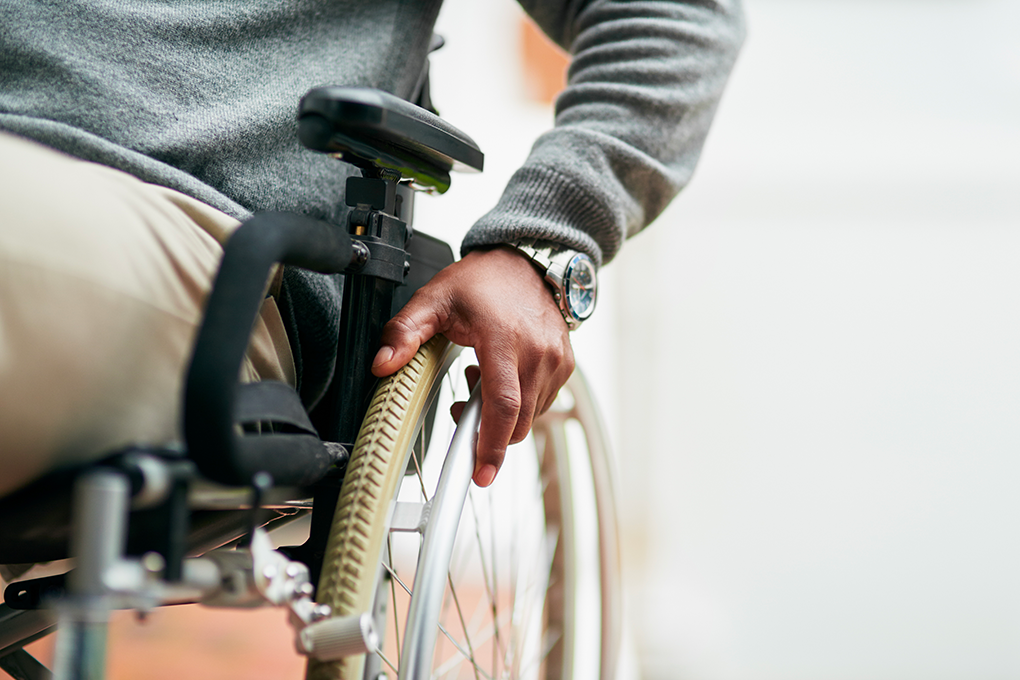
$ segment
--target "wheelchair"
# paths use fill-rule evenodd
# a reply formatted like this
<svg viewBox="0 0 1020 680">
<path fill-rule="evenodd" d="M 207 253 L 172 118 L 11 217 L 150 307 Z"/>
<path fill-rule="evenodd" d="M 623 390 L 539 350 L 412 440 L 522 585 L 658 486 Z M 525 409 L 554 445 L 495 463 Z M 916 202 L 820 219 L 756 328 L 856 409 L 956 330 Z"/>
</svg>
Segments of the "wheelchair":
<svg viewBox="0 0 1020 680">
<path fill-rule="evenodd" d="M 498 482 L 486 490 L 470 485 L 480 405 L 478 394 L 467 394 L 460 368 L 471 360 L 441 336 L 428 341 L 404 370 L 378 382 L 369 369 L 383 324 L 435 273 L 455 260 L 450 246 L 411 227 L 416 191 L 446 192 L 452 170 L 482 170 L 484 155 L 469 137 L 429 111 L 379 91 L 327 86 L 307 93 L 298 109 L 300 142 L 360 168 L 362 175 L 348 178 L 345 200 L 351 209 L 346 229 L 293 214 L 261 213 L 244 223 L 227 244 L 187 373 L 184 398 L 185 445 L 129 448 L 91 465 L 56 471 L 0 500 L 0 565 L 67 564 L 67 572 L 8 583 L 0 610 L 0 668 L 17 680 L 105 678 L 107 626 L 112 609 L 153 610 L 181 602 L 231 608 L 274 606 L 287 611 L 297 651 L 308 657 L 307 678 L 558 678 L 615 676 L 620 625 L 618 554 L 606 439 L 583 376 L 577 370 L 548 413 L 536 420 L 530 440 L 509 452 Z M 239 385 L 237 376 L 270 271 L 277 264 L 344 276 L 340 353 L 332 385 L 314 419 L 291 387 L 273 381 Z M 269 532 L 310 514 L 310 528 L 304 544 L 274 549 Z M 57 631 L 53 674 L 23 647 Z M 453 401 L 468 401 L 457 425 L 444 413 Z"/>
</svg>

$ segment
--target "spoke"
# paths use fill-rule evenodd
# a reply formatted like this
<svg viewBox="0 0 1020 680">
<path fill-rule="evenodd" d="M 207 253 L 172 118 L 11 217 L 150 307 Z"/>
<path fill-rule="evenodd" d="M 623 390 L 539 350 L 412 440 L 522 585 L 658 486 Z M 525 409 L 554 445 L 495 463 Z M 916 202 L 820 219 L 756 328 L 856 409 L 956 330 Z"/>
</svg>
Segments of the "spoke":
<svg viewBox="0 0 1020 680">
<path fill-rule="evenodd" d="M 490 607 L 494 622 L 497 617 L 497 607 L 493 591 L 493 587 L 488 566 L 484 552 L 484 545 L 480 533 L 480 524 L 473 494 L 469 493 L 469 498 L 475 525 L 475 534 L 482 567 L 483 578 Z M 499 647 L 500 639 L 497 631 L 496 638 L 497 647 Z"/>
<path fill-rule="evenodd" d="M 509 669 L 513 650 L 517 643 L 519 632 L 515 623 L 517 608 L 517 595 L 516 591 L 519 577 L 519 570 L 517 561 L 519 533 L 523 525 L 518 522 L 510 533 L 509 562 L 509 577 L 510 583 L 509 588 L 510 606 L 510 636 L 504 658 L 504 669 Z M 518 494 L 514 492 L 511 497 L 511 511 L 515 518 L 519 517 Z"/>
<path fill-rule="evenodd" d="M 385 656 L 381 649 L 377 649 L 373 652 L 376 654 L 393 670 L 395 675 L 399 674 L 398 668 Z"/>
<path fill-rule="evenodd" d="M 452 593 L 448 588 L 444 594 L 443 604 L 440 619 L 441 621 L 446 619 L 446 616 L 449 612 L 451 604 L 453 601 Z"/>
<path fill-rule="evenodd" d="M 452 578 L 448 573 L 448 580 L 460 622 L 465 635 L 469 653 L 468 658 L 475 670 L 475 679 L 479 680 L 479 674 L 481 671 L 476 662 L 470 638 L 465 624 L 462 610 L 456 592 Z"/>
<path fill-rule="evenodd" d="M 479 598 L 474 612 L 470 620 L 468 627 L 470 631 L 469 635 L 473 638 L 485 624 L 484 618 L 488 611 L 487 603 L 484 598 Z"/>
<path fill-rule="evenodd" d="M 510 639 L 507 643 L 503 663 L 504 669 L 511 669 L 520 648 L 527 638 L 527 631 L 523 631 L 521 626 L 522 612 L 518 605 L 523 601 L 523 597 L 518 598 L 519 590 L 522 585 L 521 578 L 522 566 L 516 556 L 527 553 L 536 555 L 536 562 L 541 559 L 542 550 L 528 545 L 529 550 L 522 551 L 520 545 L 523 531 L 531 529 L 536 522 L 545 527 L 544 503 L 540 489 L 541 477 L 537 476 L 530 482 L 536 487 L 531 494 L 520 494 L 515 492 L 512 496 L 512 516 L 518 520 L 511 534 L 510 555 L 510 586 L 509 590 L 510 604 Z M 525 570 L 524 578 L 526 582 L 534 567 Z M 524 508 L 517 508 L 522 496 L 525 504 Z"/>
<path fill-rule="evenodd" d="M 547 635 L 545 636 L 542 654 L 528 665 L 522 669 L 518 677 L 523 677 L 534 668 L 546 660 L 552 650 L 562 637 L 562 631 L 556 630 L 554 636 Z"/>
<path fill-rule="evenodd" d="M 411 589 L 407 587 L 394 570 L 388 565 L 384 565 L 394 581 L 401 586 L 402 589 L 409 595 L 413 594 L 412 593 Z"/>
<path fill-rule="evenodd" d="M 489 503 L 490 537 L 490 554 L 492 561 L 492 576 L 493 590 L 496 597 L 493 601 L 492 605 L 494 626 L 496 627 L 495 634 L 496 643 L 493 648 L 493 662 L 492 669 L 494 675 L 496 673 L 497 663 L 499 656 L 499 652 L 503 651 L 498 625 L 495 624 L 499 620 L 498 613 L 498 596 L 499 592 L 498 583 L 498 557 L 496 551 L 495 540 L 496 534 L 494 500 L 491 491 L 487 496 Z"/>
<path fill-rule="evenodd" d="M 396 574 L 395 570 L 392 566 L 392 537 L 389 533 L 387 536 L 387 550 L 386 569 L 391 574 L 390 585 L 392 601 L 392 606 L 395 634 L 395 641 L 397 649 L 397 661 L 400 662 L 401 656 L 401 641 L 399 625 L 399 616 L 396 615 L 397 608 L 396 587 L 396 583 L 399 579 Z"/>
<path fill-rule="evenodd" d="M 542 616 L 542 609 L 535 613 L 535 604 L 544 603 L 552 579 L 551 575 L 555 552 L 559 537 L 559 532 L 548 526 L 543 543 L 544 549 L 538 550 L 538 559 L 544 561 L 538 563 L 536 571 L 529 580 L 522 585 L 518 584 L 519 589 L 523 588 L 521 598 L 525 603 L 520 619 L 514 624 L 518 627 L 519 622 L 523 621 L 525 626 L 534 622 L 535 615 Z M 515 652 L 514 662 L 520 662 L 524 659 L 523 646 L 528 640 L 523 636 L 518 639 L 518 648 Z M 549 654 L 545 651 L 539 661 L 543 660 Z M 518 672 L 515 677 L 521 677 L 522 672 Z"/>
<path fill-rule="evenodd" d="M 499 628 L 499 625 L 508 623 L 510 619 L 505 611 L 500 621 L 488 624 L 484 627 L 475 631 L 472 637 L 474 643 L 473 647 L 478 647 L 495 637 L 496 632 Z"/>
<path fill-rule="evenodd" d="M 482 669 L 477 664 L 473 659 L 471 654 L 463 649 L 463 648 L 444 627 L 440 624 L 439 629 L 450 641 L 457 651 L 454 655 L 440 666 L 437 670 L 433 672 L 432 677 L 437 677 L 442 674 L 448 672 L 459 663 L 462 658 L 472 664 L 477 679 L 479 674 L 489 680 L 494 679 Z"/>
<path fill-rule="evenodd" d="M 453 654 L 451 658 L 447 659 L 433 674 L 434 677 L 443 673 L 448 672 L 452 665 L 456 665 L 461 659 L 474 663 L 469 657 L 460 643 L 452 637 L 450 633 L 440 623 L 439 628 L 451 642 L 459 653 Z M 482 644 L 493 638 L 493 627 L 489 627 L 482 631 L 484 637 L 480 640 L 475 640 L 475 646 Z M 488 679 L 496 676 L 495 671 L 491 676 L 479 667 L 475 669 Z"/>
</svg>

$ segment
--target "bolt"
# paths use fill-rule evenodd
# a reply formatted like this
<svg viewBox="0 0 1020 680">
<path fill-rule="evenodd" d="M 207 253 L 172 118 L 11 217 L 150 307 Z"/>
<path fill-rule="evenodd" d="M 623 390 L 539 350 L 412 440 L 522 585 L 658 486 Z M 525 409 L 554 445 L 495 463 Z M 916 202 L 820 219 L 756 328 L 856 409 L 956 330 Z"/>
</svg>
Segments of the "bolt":
<svg viewBox="0 0 1020 680">
<path fill-rule="evenodd" d="M 162 555 L 156 552 L 146 552 L 141 559 L 141 566 L 148 574 L 153 575 L 161 573 L 165 567 L 165 561 Z"/>
<path fill-rule="evenodd" d="M 367 246 L 362 242 L 358 240 L 354 240 L 352 243 L 352 247 L 354 254 L 354 259 L 352 264 L 359 267 L 364 266 L 368 261 L 370 257 L 370 252 Z"/>
<path fill-rule="evenodd" d="M 331 607 L 329 605 L 321 604 L 316 604 L 312 611 L 312 619 L 316 621 L 330 617 L 332 613 Z"/>
<path fill-rule="evenodd" d="M 298 591 L 299 595 L 304 596 L 311 597 L 314 595 L 315 589 L 314 585 L 310 582 L 305 582 L 299 586 Z"/>
<path fill-rule="evenodd" d="M 253 477 L 253 485 L 262 490 L 270 489 L 273 484 L 273 479 L 271 475 L 264 471 L 258 471 Z"/>
<path fill-rule="evenodd" d="M 278 571 L 275 565 L 271 564 L 265 566 L 262 573 L 263 577 L 269 580 L 273 579 L 278 575 Z"/>
<path fill-rule="evenodd" d="M 291 563 L 286 568 L 286 575 L 291 578 L 297 578 L 300 573 L 301 573 L 301 569 L 299 565 Z"/>
</svg>

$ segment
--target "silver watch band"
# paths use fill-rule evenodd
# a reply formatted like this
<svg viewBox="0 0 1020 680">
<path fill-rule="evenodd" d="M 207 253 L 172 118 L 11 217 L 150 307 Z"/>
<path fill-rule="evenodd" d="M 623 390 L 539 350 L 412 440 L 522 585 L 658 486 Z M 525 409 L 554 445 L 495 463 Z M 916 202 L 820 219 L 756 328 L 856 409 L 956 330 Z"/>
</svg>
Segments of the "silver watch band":
<svg viewBox="0 0 1020 680">
<path fill-rule="evenodd" d="M 565 284 L 564 280 L 566 264 L 554 255 L 560 252 L 570 253 L 574 251 L 558 243 L 529 238 L 521 238 L 507 244 L 529 258 L 541 271 L 552 292 L 556 304 L 570 331 L 580 327 L 581 321 L 572 316 L 567 307 L 565 297 Z"/>
</svg>

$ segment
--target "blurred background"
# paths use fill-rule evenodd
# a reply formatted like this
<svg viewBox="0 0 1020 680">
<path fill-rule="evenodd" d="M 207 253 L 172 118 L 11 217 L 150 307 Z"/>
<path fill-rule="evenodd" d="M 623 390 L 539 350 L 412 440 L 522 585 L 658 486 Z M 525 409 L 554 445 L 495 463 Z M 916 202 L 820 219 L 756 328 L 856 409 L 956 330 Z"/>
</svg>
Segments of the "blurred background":
<svg viewBox="0 0 1020 680">
<path fill-rule="evenodd" d="M 597 389 L 615 444 L 631 647 L 624 675 L 652 680 L 987 679 L 1020 677 L 1020 140 L 1020 2 L 1008 0 L 746 0 L 749 34 L 693 181 L 665 214 L 603 271 L 603 296 L 596 317 L 574 336 L 578 355 Z M 444 199 L 419 201 L 419 227 L 454 239 L 493 204 L 535 137 L 552 124 L 551 99 L 562 83 L 562 57 L 537 35 L 513 1 L 448 0 L 439 23 L 448 45 L 433 57 L 433 96 L 443 116 L 472 135 L 487 154 L 485 174 L 457 178 Z"/>
</svg>

